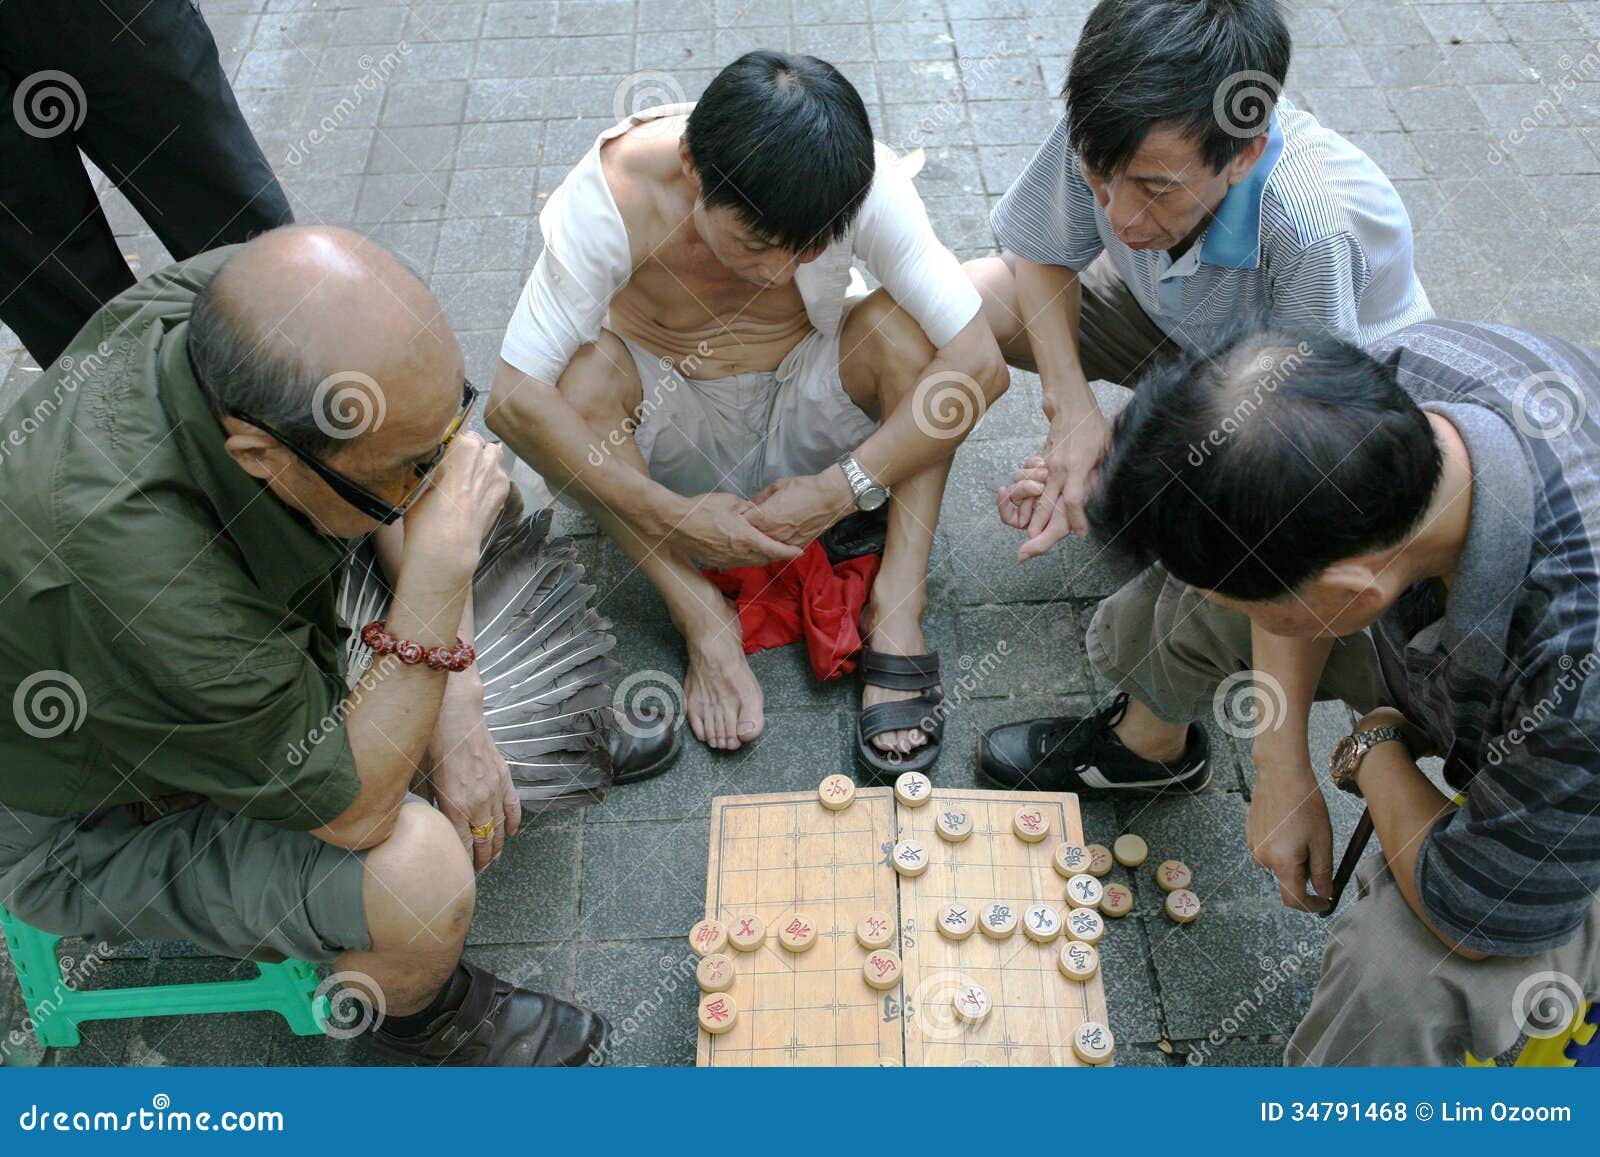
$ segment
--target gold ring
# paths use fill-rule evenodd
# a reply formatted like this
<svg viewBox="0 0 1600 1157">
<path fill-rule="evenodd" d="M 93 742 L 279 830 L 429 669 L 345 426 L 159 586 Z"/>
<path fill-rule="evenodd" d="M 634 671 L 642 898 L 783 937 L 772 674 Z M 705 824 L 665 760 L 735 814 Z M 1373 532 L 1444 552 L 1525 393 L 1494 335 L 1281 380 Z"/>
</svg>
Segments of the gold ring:
<svg viewBox="0 0 1600 1157">
<path fill-rule="evenodd" d="M 493 820 L 480 824 L 471 826 L 469 830 L 474 840 L 481 842 L 491 841 L 498 827 L 498 820 Z"/>
</svg>

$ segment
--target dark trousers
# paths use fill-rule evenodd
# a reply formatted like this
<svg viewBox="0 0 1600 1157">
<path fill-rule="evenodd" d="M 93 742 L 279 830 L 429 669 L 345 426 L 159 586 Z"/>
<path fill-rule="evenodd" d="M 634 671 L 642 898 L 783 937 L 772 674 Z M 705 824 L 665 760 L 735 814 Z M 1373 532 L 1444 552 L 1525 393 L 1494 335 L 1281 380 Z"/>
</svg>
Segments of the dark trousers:
<svg viewBox="0 0 1600 1157">
<path fill-rule="evenodd" d="M 102 303 L 134 284 L 79 155 L 80 149 L 114 182 L 177 261 L 291 222 L 293 218 L 285 195 L 237 106 L 209 29 L 191 0 L 5 0 L 0 5 L 0 316 L 42 366 L 52 362 Z"/>
</svg>

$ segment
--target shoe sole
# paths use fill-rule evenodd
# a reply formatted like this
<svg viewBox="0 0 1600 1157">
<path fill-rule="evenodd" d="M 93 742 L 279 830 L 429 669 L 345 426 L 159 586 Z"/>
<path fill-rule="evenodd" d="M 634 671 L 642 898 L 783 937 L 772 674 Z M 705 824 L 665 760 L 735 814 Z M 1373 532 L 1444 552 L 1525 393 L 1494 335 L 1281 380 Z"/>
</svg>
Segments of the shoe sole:
<svg viewBox="0 0 1600 1157">
<path fill-rule="evenodd" d="M 1145 796 L 1152 797 L 1178 793 L 1192 795 L 1201 792 L 1210 784 L 1212 777 L 1210 760 L 1203 765 L 1204 774 L 1196 782 L 1188 778 L 1180 779 L 1157 785 L 1138 785 L 1103 787 L 1085 785 L 1070 789 L 1071 793 L 1088 798 L 1110 798 L 1118 796 Z M 1008 784 L 990 774 L 982 762 L 982 738 L 975 744 L 974 755 L 978 778 L 1002 788 L 1019 791 L 1038 790 L 1056 790 Z"/>
</svg>

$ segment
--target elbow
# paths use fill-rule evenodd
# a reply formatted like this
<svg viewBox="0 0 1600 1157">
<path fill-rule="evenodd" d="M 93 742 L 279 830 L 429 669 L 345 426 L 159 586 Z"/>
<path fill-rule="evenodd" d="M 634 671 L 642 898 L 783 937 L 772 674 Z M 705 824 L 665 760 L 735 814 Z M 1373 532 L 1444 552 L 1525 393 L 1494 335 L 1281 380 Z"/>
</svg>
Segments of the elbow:
<svg viewBox="0 0 1600 1157">
<path fill-rule="evenodd" d="M 979 360 L 978 371 L 973 376 L 983 390 L 987 405 L 992 405 L 1004 395 L 1010 385 L 1010 371 L 997 342 L 990 336 Z"/>
<path fill-rule="evenodd" d="M 546 402 L 553 396 L 558 396 L 557 390 L 517 370 L 502 360 L 497 370 L 484 411 L 484 421 L 489 430 L 503 441 L 511 442 L 535 425 L 537 415 L 547 408 Z"/>
<path fill-rule="evenodd" d="M 521 427 L 522 423 L 518 416 L 521 409 L 517 393 L 502 397 L 498 392 L 492 395 L 484 414 L 485 425 L 500 441 L 508 441 L 511 435 Z"/>
<path fill-rule="evenodd" d="M 1458 943 L 1453 942 L 1446 937 L 1440 936 L 1440 939 L 1454 956 L 1471 961 L 1479 961 L 1489 959 L 1490 954 L 1466 947 Z"/>
</svg>

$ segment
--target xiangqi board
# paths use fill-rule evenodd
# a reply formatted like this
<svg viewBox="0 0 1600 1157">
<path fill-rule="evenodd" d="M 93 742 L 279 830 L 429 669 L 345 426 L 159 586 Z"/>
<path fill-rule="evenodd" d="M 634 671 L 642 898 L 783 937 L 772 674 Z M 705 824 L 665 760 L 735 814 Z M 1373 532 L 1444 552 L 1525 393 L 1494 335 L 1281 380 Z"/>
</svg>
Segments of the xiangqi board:
<svg viewBox="0 0 1600 1157">
<path fill-rule="evenodd" d="M 716 798 L 712 805 L 706 915 L 730 926 L 741 915 L 758 914 L 766 924 L 766 937 L 754 951 L 734 954 L 739 1021 L 724 1035 L 699 1034 L 698 1064 L 710 1066 L 896 1065 L 1081 1066 L 1071 1041 L 1080 1024 L 1107 1022 L 1104 988 L 1099 973 L 1083 983 L 1068 979 L 1058 964 L 1063 940 L 1040 944 L 1015 928 L 1011 934 L 947 938 L 937 930 L 940 906 L 956 904 L 976 913 L 997 902 L 1019 917 L 1033 904 L 1049 904 L 1066 915 L 1065 882 L 1051 864 L 1057 842 L 1085 843 L 1075 795 L 935 789 L 931 805 L 907 808 L 889 788 L 859 788 L 850 807 L 837 812 L 821 807 L 816 792 Z M 857 940 L 858 924 L 873 910 L 888 914 L 896 926 L 887 948 L 901 960 L 901 983 L 885 991 L 874 990 L 863 975 L 871 951 Z M 904 878 L 890 863 L 895 847 L 909 839 L 925 849 L 930 863 L 920 875 Z M 1013 831 L 1018 809 L 1041 808 L 1050 826 L 1049 839 L 1027 844 Z M 816 925 L 815 943 L 798 954 L 781 947 L 782 922 L 799 917 Z M 937 828 L 946 811 L 963 811 L 972 833 L 958 843 L 940 837 Z M 990 1006 L 975 1024 L 959 1014 L 958 1002 L 970 987 L 980 990 Z"/>
</svg>

